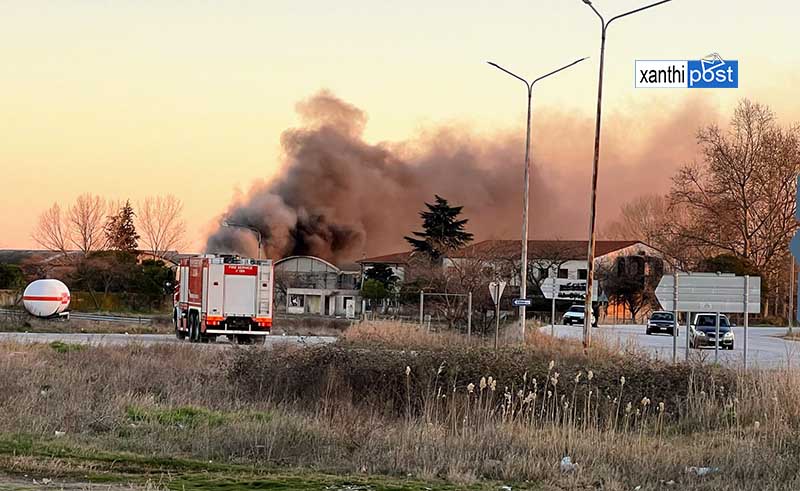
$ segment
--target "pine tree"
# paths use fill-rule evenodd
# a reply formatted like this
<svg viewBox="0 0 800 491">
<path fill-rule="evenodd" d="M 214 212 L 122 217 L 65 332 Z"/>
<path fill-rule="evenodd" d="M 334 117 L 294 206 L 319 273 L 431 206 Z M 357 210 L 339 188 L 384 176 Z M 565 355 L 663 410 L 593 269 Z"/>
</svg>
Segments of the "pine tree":
<svg viewBox="0 0 800 491">
<path fill-rule="evenodd" d="M 116 215 L 109 216 L 105 229 L 108 246 L 109 248 L 126 252 L 135 252 L 138 247 L 138 241 L 140 237 L 135 228 L 134 221 L 135 214 L 129 200 L 125 204 Z"/>
<path fill-rule="evenodd" d="M 413 232 L 413 237 L 406 235 L 405 239 L 416 251 L 426 253 L 432 260 L 438 260 L 449 251 L 455 250 L 465 246 L 473 240 L 473 235 L 464 230 L 469 219 L 459 219 L 463 206 L 450 206 L 447 200 L 435 194 L 435 204 L 425 203 L 429 211 L 422 211 L 419 215 L 423 219 L 422 232 Z"/>
</svg>

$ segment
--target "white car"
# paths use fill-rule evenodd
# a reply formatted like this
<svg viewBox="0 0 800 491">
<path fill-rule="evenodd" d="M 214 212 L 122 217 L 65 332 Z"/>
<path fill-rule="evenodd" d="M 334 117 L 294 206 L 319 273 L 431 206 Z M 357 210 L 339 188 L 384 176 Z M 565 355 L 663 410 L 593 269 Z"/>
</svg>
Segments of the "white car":
<svg viewBox="0 0 800 491">
<path fill-rule="evenodd" d="M 585 314 L 584 316 L 585 306 L 583 305 L 572 305 L 562 317 L 562 324 L 569 325 L 577 324 L 582 325 L 584 324 Z M 592 314 L 592 326 L 597 327 L 597 323 L 593 312 Z"/>
</svg>

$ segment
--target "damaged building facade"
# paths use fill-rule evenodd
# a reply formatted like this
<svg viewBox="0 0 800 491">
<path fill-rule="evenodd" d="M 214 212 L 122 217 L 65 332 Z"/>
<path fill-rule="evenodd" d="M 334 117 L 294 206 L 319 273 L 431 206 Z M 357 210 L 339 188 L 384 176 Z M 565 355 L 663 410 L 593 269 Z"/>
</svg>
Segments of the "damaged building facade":
<svg viewBox="0 0 800 491">
<path fill-rule="evenodd" d="M 314 315 L 345 318 L 355 318 L 361 314 L 362 304 L 360 292 L 360 273 L 357 266 L 342 265 L 341 267 L 317 257 L 309 256 L 291 256 L 275 262 L 275 278 L 276 310 L 291 315 Z"/>
</svg>

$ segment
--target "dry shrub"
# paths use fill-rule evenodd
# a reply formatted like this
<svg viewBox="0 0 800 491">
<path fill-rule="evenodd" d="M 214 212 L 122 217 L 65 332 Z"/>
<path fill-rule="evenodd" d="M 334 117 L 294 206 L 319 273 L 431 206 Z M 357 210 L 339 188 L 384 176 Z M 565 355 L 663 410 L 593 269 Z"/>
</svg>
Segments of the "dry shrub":
<svg viewBox="0 0 800 491">
<path fill-rule="evenodd" d="M 530 335 L 528 347 L 506 347 L 496 350 L 477 340 L 450 343 L 446 334 L 429 335 L 404 324 L 364 324 L 348 332 L 343 343 L 275 353 L 265 350 L 239 351 L 230 365 L 229 380 L 239 393 L 254 400 L 299 401 L 305 404 L 314 404 L 335 394 L 336 400 L 388 410 L 391 414 L 422 413 L 434 393 L 464 392 L 469 384 L 478 385 L 482 378 L 493 377 L 502 393 L 506 388 L 515 395 L 519 390 L 528 392 L 534 379 L 544 397 L 547 392 L 545 386 L 552 377 L 560 377 L 560 385 L 553 390 L 557 399 L 567 391 L 571 402 L 582 407 L 589 402 L 591 389 L 599 417 L 604 420 L 629 402 L 635 405 L 646 397 L 656 405 L 662 401 L 671 408 L 684 407 L 694 386 L 717 387 L 721 391 L 736 392 L 736 374 L 718 368 L 668 364 L 654 359 L 611 351 L 600 347 L 587 356 L 576 343 L 540 335 Z M 626 379 L 624 390 L 620 390 L 622 376 Z M 586 380 L 591 369 L 592 381 Z M 572 383 L 577 376 L 579 384 Z"/>
<path fill-rule="evenodd" d="M 405 349 L 413 349 L 449 346 L 482 346 L 493 341 L 476 336 L 468 337 L 454 331 L 429 332 L 418 324 L 393 321 L 370 321 L 368 322 L 353 323 L 349 328 L 345 330 L 340 338 L 340 344 L 358 346 L 363 346 Z"/>
</svg>

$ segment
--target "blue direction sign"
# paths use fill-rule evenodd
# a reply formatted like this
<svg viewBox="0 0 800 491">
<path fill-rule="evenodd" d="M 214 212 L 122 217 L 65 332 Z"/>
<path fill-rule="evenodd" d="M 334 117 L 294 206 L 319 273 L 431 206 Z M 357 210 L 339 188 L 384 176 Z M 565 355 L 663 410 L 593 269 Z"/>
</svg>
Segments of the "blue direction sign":
<svg viewBox="0 0 800 491">
<path fill-rule="evenodd" d="M 796 209 L 795 216 L 796 220 L 800 221 L 800 207 L 796 207 Z M 798 174 L 797 177 L 797 183 L 798 187 L 796 187 L 796 190 L 800 191 L 800 174 Z M 798 192 L 796 196 L 796 200 L 800 205 L 800 192 Z"/>
<path fill-rule="evenodd" d="M 512 300 L 512 304 L 516 307 L 525 306 L 527 307 L 532 305 L 532 300 L 527 298 L 517 298 Z"/>
<path fill-rule="evenodd" d="M 795 234 L 790 243 L 790 250 L 796 261 L 800 262 L 800 229 Z M 796 197 L 797 203 L 795 216 L 796 220 L 800 221 L 800 174 L 797 175 L 797 188 L 798 192 Z M 800 288 L 798 288 L 797 295 L 798 305 L 800 305 Z M 798 321 L 800 321 L 800 308 L 798 308 L 796 316 Z"/>
<path fill-rule="evenodd" d="M 797 230 L 793 238 L 790 243 L 790 250 L 795 259 L 800 262 L 800 230 Z"/>
</svg>

